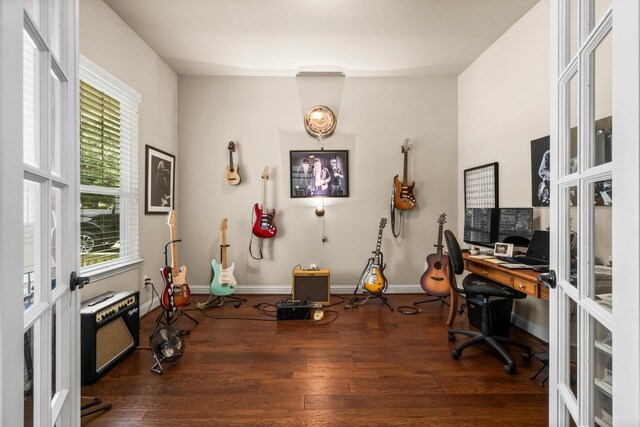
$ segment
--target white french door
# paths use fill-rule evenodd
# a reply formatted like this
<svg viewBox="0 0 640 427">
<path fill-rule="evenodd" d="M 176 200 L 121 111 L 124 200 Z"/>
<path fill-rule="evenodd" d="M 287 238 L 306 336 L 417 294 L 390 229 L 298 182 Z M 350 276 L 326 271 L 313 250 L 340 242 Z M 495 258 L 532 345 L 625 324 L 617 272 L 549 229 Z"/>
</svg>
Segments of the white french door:
<svg viewBox="0 0 640 427">
<path fill-rule="evenodd" d="M 78 162 L 77 63 L 77 3 L 66 0 L 1 1 L 0 14 L 2 21 L 2 109 L 1 113 L 2 135 L 2 229 L 2 308 L 0 374 L 2 383 L 0 425 L 75 426 L 80 425 L 79 338 L 79 295 L 70 288 L 70 274 L 78 266 L 78 219 L 77 168 Z"/>
<path fill-rule="evenodd" d="M 640 115 L 640 66 L 639 41 L 640 8 L 638 0 L 553 0 L 551 11 L 552 36 L 551 59 L 551 147 L 552 153 L 551 264 L 557 286 L 550 294 L 550 426 L 623 426 L 640 425 L 640 304 L 639 236 L 640 152 L 639 147 Z"/>
</svg>

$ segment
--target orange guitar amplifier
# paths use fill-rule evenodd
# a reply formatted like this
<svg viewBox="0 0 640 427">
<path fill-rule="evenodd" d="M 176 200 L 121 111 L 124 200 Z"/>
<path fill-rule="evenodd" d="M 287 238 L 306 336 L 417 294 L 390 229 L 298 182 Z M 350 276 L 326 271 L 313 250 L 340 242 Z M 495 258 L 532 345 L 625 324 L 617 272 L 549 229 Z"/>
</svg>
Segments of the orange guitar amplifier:
<svg viewBox="0 0 640 427">
<path fill-rule="evenodd" d="M 292 298 L 294 300 L 305 301 L 309 300 L 312 302 L 326 305 L 330 305 L 330 271 L 327 269 L 322 269 L 318 270 L 293 270 Z"/>
</svg>

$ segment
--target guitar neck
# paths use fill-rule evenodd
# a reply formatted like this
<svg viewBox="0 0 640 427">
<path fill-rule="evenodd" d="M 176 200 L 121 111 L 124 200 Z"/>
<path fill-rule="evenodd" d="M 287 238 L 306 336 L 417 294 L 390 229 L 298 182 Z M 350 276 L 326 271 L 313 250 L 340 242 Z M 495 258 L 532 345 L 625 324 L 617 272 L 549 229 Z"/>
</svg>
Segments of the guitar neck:
<svg viewBox="0 0 640 427">
<path fill-rule="evenodd" d="M 404 153 L 404 158 L 403 177 L 403 185 L 407 185 L 407 171 L 408 157 L 408 153 L 406 150 Z"/>
<path fill-rule="evenodd" d="M 262 213 L 265 214 L 268 212 L 267 203 L 267 180 L 265 179 L 263 179 L 263 183 L 264 187 L 263 192 L 263 196 Z"/>
<path fill-rule="evenodd" d="M 443 224 L 441 223 L 439 224 L 438 233 L 437 254 L 437 261 L 440 262 L 442 257 L 442 250 L 443 246 L 442 244 L 443 228 Z"/>
<path fill-rule="evenodd" d="M 227 263 L 226 246 L 227 248 L 226 239 L 226 232 L 223 228 L 222 233 L 222 240 L 221 255 L 221 259 L 222 269 L 226 269 L 227 267 Z"/>
<path fill-rule="evenodd" d="M 381 264 L 380 263 L 380 255 L 382 236 L 383 231 L 384 230 L 380 229 L 377 241 L 375 253 L 374 258 L 374 263 L 377 265 Z"/>
<path fill-rule="evenodd" d="M 178 254 L 177 245 L 175 241 L 176 239 L 175 228 L 173 224 L 171 224 L 170 229 L 170 236 L 173 243 L 171 244 L 172 258 L 172 262 L 171 266 L 172 270 L 172 276 L 176 276 L 179 272 Z"/>
<path fill-rule="evenodd" d="M 233 157 L 232 152 L 233 151 L 229 150 L 229 165 L 230 171 L 234 171 Z"/>
</svg>

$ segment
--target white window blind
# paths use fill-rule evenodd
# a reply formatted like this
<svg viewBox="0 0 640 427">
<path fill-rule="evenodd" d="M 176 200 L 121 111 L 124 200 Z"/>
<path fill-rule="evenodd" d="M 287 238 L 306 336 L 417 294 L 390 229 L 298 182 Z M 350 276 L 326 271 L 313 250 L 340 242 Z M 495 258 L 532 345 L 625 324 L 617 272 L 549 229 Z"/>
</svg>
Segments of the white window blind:
<svg viewBox="0 0 640 427">
<path fill-rule="evenodd" d="M 138 204 L 139 193 L 138 176 L 138 107 L 140 95 L 90 61 L 82 57 L 80 69 L 80 211 L 81 221 L 80 228 L 81 240 L 80 245 L 82 274 L 93 275 L 121 268 L 139 261 Z"/>
</svg>

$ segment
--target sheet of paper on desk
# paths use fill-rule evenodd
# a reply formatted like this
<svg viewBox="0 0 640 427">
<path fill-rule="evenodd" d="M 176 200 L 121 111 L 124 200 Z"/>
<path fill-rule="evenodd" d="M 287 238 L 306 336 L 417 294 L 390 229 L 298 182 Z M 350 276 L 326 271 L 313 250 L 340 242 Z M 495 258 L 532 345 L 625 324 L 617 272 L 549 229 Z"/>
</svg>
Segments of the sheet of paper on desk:
<svg viewBox="0 0 640 427">
<path fill-rule="evenodd" d="M 528 269 L 532 268 L 531 266 L 523 264 L 515 263 L 503 263 L 499 266 L 511 269 Z"/>
<path fill-rule="evenodd" d="M 496 258 L 487 258 L 483 260 L 489 262 L 500 264 L 504 263 L 504 261 Z"/>
<path fill-rule="evenodd" d="M 469 255 L 468 258 L 478 259 L 482 259 L 493 258 L 493 255 L 484 255 L 480 254 L 482 255 Z"/>
</svg>

